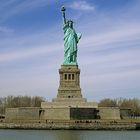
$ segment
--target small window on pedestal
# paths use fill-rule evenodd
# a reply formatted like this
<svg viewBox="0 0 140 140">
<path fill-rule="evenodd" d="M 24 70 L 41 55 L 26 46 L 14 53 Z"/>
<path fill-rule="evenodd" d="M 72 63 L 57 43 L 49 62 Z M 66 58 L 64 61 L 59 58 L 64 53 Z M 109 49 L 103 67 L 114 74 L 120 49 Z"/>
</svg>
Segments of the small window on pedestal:
<svg viewBox="0 0 140 140">
<path fill-rule="evenodd" d="M 69 74 L 68 77 L 69 80 L 71 80 L 71 74 Z"/>
<path fill-rule="evenodd" d="M 65 74 L 65 80 L 67 80 L 67 74 Z"/>
<path fill-rule="evenodd" d="M 72 80 L 74 80 L 74 74 L 72 74 Z"/>
</svg>

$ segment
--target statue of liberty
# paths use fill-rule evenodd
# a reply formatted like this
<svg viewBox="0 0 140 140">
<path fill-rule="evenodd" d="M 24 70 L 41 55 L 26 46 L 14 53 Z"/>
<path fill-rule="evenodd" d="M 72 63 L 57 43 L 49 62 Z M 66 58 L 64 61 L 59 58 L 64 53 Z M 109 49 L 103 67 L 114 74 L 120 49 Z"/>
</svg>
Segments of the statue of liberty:
<svg viewBox="0 0 140 140">
<path fill-rule="evenodd" d="M 61 11 L 62 11 L 63 23 L 64 39 L 64 63 L 62 64 L 67 65 L 77 65 L 77 45 L 81 37 L 81 34 L 76 34 L 76 33 L 73 27 L 73 21 L 71 20 L 66 20 L 65 15 L 65 9 L 63 5 Z"/>
</svg>

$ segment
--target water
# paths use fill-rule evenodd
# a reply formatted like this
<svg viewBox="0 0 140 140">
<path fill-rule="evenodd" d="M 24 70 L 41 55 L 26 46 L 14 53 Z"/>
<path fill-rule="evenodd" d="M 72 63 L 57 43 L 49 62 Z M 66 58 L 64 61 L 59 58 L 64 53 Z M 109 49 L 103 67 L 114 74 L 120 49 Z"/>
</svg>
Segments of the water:
<svg viewBox="0 0 140 140">
<path fill-rule="evenodd" d="M 89 131 L 83 130 L 82 131 L 74 130 L 76 131 L 72 130 L 0 130 L 0 140 L 140 140 L 140 132 L 138 131 Z"/>
</svg>

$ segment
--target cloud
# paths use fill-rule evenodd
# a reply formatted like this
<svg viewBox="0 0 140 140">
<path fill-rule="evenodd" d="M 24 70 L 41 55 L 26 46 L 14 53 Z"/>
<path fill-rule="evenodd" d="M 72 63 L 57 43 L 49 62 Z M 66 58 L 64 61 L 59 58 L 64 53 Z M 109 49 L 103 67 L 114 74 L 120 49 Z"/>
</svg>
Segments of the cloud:
<svg viewBox="0 0 140 140">
<path fill-rule="evenodd" d="M 140 43 L 139 41 L 140 37 L 140 27 L 139 29 L 140 25 L 138 24 L 131 23 L 133 24 L 128 24 L 124 26 L 119 26 L 115 29 L 116 28 L 109 29 L 106 31 L 104 31 L 95 35 L 96 34 L 91 34 L 86 36 L 81 43 L 82 47 L 87 46 L 89 47 L 94 46 L 94 50 L 96 51 L 97 50 L 104 50 L 110 48 L 114 48 L 119 46 L 121 47 L 125 45 L 127 45 L 126 47 L 130 46 L 130 44 L 134 43 L 133 41 L 135 41 L 135 43 L 139 43 Z"/>
<path fill-rule="evenodd" d="M 5 26 L 0 26 L 0 35 L 4 33 L 5 34 L 13 33 L 15 31 Z"/>
<path fill-rule="evenodd" d="M 57 52 L 59 50 L 59 46 L 57 44 L 51 45 L 49 45 L 49 48 L 47 45 L 41 46 L 38 44 L 40 47 L 36 48 L 30 48 L 30 47 L 27 49 L 23 49 L 18 51 L 10 52 L 3 54 L 5 53 L 0 54 L 0 62 L 3 63 L 1 62 L 6 62 L 18 60 L 23 59 L 27 59 L 31 57 L 37 56 L 45 54 L 48 54 L 53 52 Z"/>
<path fill-rule="evenodd" d="M 72 9 L 86 11 L 95 10 L 95 6 L 90 4 L 86 1 L 74 1 L 73 3 L 68 6 Z"/>
<path fill-rule="evenodd" d="M 46 0 L 48 1 L 44 0 L 23 0 L 25 1 L 19 0 L 9 0 L 8 2 L 6 1 L 2 3 L 1 1 L 0 4 L 0 14 L 1 22 L 6 20 L 11 17 L 15 15 L 27 12 L 40 7 L 45 7 L 45 6 L 50 4 L 50 3 L 54 1 L 52 0 Z"/>
<path fill-rule="evenodd" d="M 24 35 L 14 34 L 12 36 L 0 38 L 0 63 L 13 63 L 18 61 L 27 60 L 30 58 L 33 58 L 43 55 L 49 56 L 54 54 L 52 53 L 58 54 L 59 50 L 60 50 L 64 49 L 61 47 L 63 46 L 62 42 L 59 41 L 58 38 L 55 38 L 54 35 L 56 31 L 50 30 L 49 29 L 41 32 L 39 31 L 37 31 L 28 35 Z M 55 40 L 57 42 L 54 42 L 54 38 Z M 53 35 L 53 39 L 52 41 L 52 37 Z M 3 28 L 2 30 L 4 30 Z"/>
</svg>

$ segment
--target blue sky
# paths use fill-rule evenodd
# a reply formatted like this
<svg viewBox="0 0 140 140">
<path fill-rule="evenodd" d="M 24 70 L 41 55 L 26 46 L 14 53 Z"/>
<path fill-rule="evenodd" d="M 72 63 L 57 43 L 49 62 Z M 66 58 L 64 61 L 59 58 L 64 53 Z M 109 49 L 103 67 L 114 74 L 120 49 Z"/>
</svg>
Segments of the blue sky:
<svg viewBox="0 0 140 140">
<path fill-rule="evenodd" d="M 30 95 L 32 96 L 37 95 L 42 96 L 49 100 L 56 96 L 59 84 L 59 77 L 58 70 L 63 62 L 63 42 L 62 19 L 60 10 L 62 5 L 65 5 L 66 9 L 66 16 L 74 21 L 74 27 L 76 31 L 82 33 L 82 37 L 78 45 L 78 63 L 81 70 L 81 85 L 83 96 L 90 100 L 95 100 L 97 101 L 104 98 L 117 98 L 121 97 L 128 98 L 140 98 L 140 0 L 58 0 L 0 0 L 0 96 L 15 95 Z"/>
</svg>

